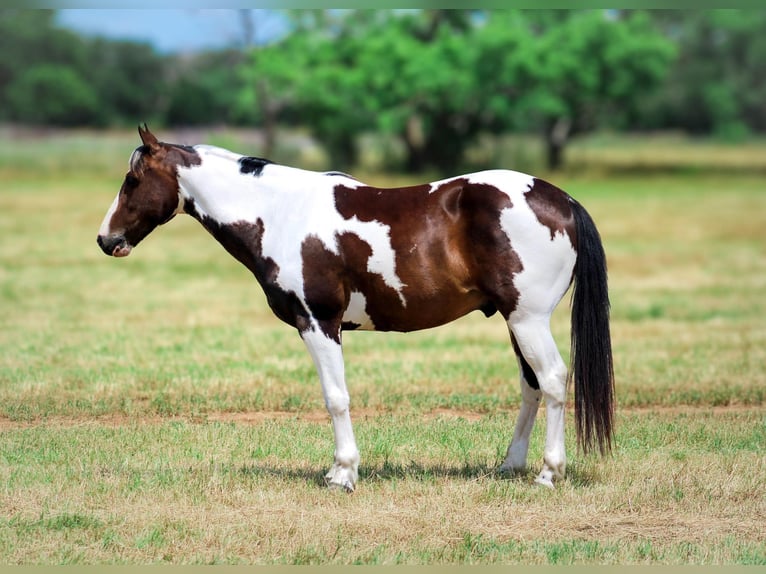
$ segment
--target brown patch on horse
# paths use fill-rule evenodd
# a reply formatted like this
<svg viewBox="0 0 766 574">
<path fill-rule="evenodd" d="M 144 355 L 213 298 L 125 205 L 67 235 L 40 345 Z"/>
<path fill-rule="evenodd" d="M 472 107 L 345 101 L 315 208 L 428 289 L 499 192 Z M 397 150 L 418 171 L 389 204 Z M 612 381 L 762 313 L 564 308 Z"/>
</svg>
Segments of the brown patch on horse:
<svg viewBox="0 0 766 574">
<path fill-rule="evenodd" d="M 533 185 L 525 195 L 526 200 L 539 222 L 550 230 L 552 241 L 556 233 L 567 234 L 576 250 L 576 234 L 574 217 L 568 195 L 557 187 L 543 180 L 535 178 Z"/>
<path fill-rule="evenodd" d="M 317 321 L 326 336 L 340 343 L 341 318 L 349 300 L 350 295 L 344 275 L 346 271 L 339 256 L 328 249 L 318 237 L 311 235 L 305 238 L 301 246 L 301 258 L 303 263 L 304 293 L 306 302 L 312 315 Z"/>
<path fill-rule="evenodd" d="M 367 261 L 372 253 L 371 246 L 354 234 L 346 233 L 338 237 L 340 256 L 332 263 L 343 268 L 341 275 L 350 289 L 361 292 L 367 301 L 366 310 L 377 330 L 411 331 L 444 324 L 479 308 L 489 315 L 497 309 L 506 317 L 515 309 L 519 295 L 513 283 L 513 274 L 522 270 L 522 264 L 500 224 L 501 210 L 512 207 L 509 197 L 491 185 L 471 183 L 464 177 L 442 184 L 432 192 L 429 184 L 403 188 L 383 189 L 365 186 L 355 188 L 338 185 L 335 189 L 336 210 L 346 219 L 356 218 L 366 222 L 376 221 L 389 227 L 391 246 L 395 254 L 395 271 L 404 286 L 402 292 L 406 305 L 402 304 L 397 292 L 378 275 L 367 271 Z M 319 262 L 314 260 L 304 272 L 308 297 L 312 273 Z"/>
</svg>

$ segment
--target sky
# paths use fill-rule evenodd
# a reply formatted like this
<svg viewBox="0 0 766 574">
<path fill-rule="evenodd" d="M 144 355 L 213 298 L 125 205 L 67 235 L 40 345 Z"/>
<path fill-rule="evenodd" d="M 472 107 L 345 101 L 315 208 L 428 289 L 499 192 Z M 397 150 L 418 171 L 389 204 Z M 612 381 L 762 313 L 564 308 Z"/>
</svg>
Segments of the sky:
<svg viewBox="0 0 766 574">
<path fill-rule="evenodd" d="M 98 36 L 114 39 L 130 40 L 151 43 L 160 53 L 186 53 L 241 45 L 244 35 L 240 11 L 236 9 L 60 9 L 57 16 L 59 25 L 88 36 Z M 264 42 L 277 37 L 285 31 L 286 25 L 282 17 L 276 10 L 251 10 L 256 42 Z"/>
</svg>

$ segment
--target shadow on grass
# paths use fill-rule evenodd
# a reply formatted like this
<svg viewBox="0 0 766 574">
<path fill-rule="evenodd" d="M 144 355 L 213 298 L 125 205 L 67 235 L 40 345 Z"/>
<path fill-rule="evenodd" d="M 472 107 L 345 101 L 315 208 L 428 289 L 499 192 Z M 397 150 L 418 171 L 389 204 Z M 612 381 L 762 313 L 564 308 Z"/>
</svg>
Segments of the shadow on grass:
<svg viewBox="0 0 766 574">
<path fill-rule="evenodd" d="M 359 470 L 359 482 L 391 482 L 405 480 L 427 483 L 433 483 L 443 479 L 470 481 L 490 480 L 532 486 L 539 470 L 535 467 L 512 473 L 499 471 L 499 465 L 479 464 L 469 463 L 452 465 L 444 464 L 423 464 L 412 461 L 406 464 L 386 462 L 379 465 L 370 466 L 362 465 Z M 325 477 L 326 469 L 299 467 L 277 467 L 265 464 L 252 464 L 239 467 L 238 474 L 258 479 L 263 478 L 274 478 L 305 482 L 309 486 L 316 488 L 326 488 Z M 566 483 L 576 488 L 585 488 L 600 482 L 598 472 L 589 465 L 584 467 L 573 464 L 567 472 Z"/>
</svg>

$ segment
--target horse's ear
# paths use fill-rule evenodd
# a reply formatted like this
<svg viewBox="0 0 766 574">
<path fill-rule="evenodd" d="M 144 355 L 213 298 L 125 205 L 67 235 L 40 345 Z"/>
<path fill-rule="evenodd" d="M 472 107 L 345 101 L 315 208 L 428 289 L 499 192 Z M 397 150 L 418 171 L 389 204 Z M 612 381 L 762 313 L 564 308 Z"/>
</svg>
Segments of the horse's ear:
<svg viewBox="0 0 766 574">
<path fill-rule="evenodd" d="M 146 124 L 142 127 L 138 125 L 138 132 L 143 144 L 148 148 L 150 153 L 154 153 L 160 149 L 160 144 L 156 137 L 151 133 Z"/>
</svg>

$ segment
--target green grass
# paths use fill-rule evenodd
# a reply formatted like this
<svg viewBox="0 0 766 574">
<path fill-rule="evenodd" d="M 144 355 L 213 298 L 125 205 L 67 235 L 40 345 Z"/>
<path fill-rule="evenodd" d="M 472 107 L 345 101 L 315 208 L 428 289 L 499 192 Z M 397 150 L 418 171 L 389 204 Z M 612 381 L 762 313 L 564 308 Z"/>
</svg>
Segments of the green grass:
<svg viewBox="0 0 766 574">
<path fill-rule="evenodd" d="M 366 456 L 360 472 L 364 484 L 353 497 L 324 491 L 321 471 L 332 449 L 327 440 L 328 425 L 294 418 L 255 425 L 175 421 L 114 427 L 90 423 L 71 426 L 44 425 L 4 431 L 1 503 L 10 515 L 0 521 L 0 551 L 9 563 L 129 562 L 388 563 L 512 562 L 535 563 L 764 563 L 763 527 L 757 523 L 764 510 L 762 448 L 766 434 L 763 418 L 756 414 L 701 412 L 680 415 L 621 414 L 616 456 L 607 464 L 591 457 L 573 462 L 568 480 L 554 493 L 532 487 L 532 474 L 510 479 L 494 472 L 501 459 L 496 438 L 508 435 L 508 418 L 501 413 L 472 420 L 441 415 L 425 422 L 394 414 L 357 421 L 359 443 Z M 532 456 L 541 456 L 543 433 L 539 426 L 533 434 Z M 88 550 L 77 557 L 76 547 Z"/>
<path fill-rule="evenodd" d="M 569 476 L 554 493 L 532 485 L 542 454 L 544 410 L 532 436 L 529 473 L 510 478 L 495 473 L 510 438 L 519 403 L 518 373 L 503 321 L 476 313 L 443 328 L 412 334 L 347 333 L 344 342 L 353 418 L 362 456 L 361 481 L 353 497 L 326 492 L 322 478 L 332 458 L 332 432 L 312 363 L 296 333 L 273 317 L 255 280 L 190 218 L 179 218 L 154 232 L 126 261 L 106 258 L 94 243 L 99 224 L 118 187 L 135 139 L 132 135 L 74 133 L 46 140 L 0 141 L 0 505 L 0 564 L 182 563 L 348 564 L 511 563 L 570 564 L 766 564 L 764 483 L 766 326 L 764 302 L 766 205 L 757 142 L 743 152 L 752 169 L 668 169 L 662 164 L 670 146 L 665 140 L 654 146 L 658 172 L 616 171 L 639 147 L 634 141 L 585 142 L 573 155 L 613 149 L 604 165 L 548 176 L 585 204 L 601 229 L 609 261 L 618 410 L 617 446 L 613 459 L 584 458 L 576 452 L 570 408 L 568 427 Z M 569 310 L 565 300 L 553 317 L 553 330 L 563 355 L 568 358 Z M 686 146 L 676 156 L 715 166 L 721 146 Z M 365 178 L 380 185 L 413 180 L 373 174 Z"/>
</svg>

